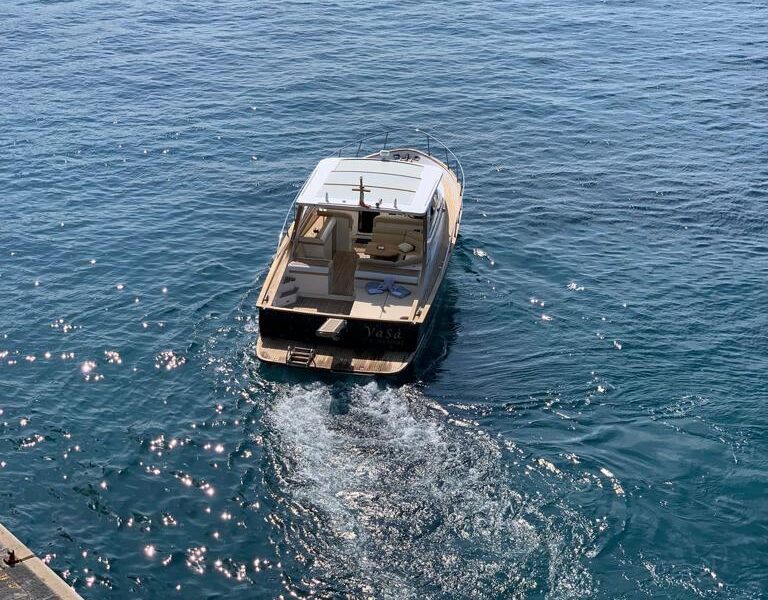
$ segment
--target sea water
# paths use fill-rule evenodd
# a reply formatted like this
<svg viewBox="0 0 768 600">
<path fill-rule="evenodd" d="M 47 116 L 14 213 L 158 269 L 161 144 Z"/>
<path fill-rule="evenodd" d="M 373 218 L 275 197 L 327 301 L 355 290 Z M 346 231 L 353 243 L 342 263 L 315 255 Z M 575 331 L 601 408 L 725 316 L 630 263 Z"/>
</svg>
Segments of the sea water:
<svg viewBox="0 0 768 600">
<path fill-rule="evenodd" d="M 87 598 L 275 598 L 759 598 L 768 593 L 768 299 L 768 127 L 768 11 L 764 2 L 569 1 L 300 3 L 92 1 L 7 1 L 0 9 L 0 519 Z M 448 143 L 463 162 L 467 183 L 461 235 L 445 280 L 436 331 L 412 379 L 375 382 L 262 366 L 253 353 L 259 325 L 254 307 L 288 204 L 318 159 L 362 132 L 397 126 L 424 127 Z"/>
</svg>

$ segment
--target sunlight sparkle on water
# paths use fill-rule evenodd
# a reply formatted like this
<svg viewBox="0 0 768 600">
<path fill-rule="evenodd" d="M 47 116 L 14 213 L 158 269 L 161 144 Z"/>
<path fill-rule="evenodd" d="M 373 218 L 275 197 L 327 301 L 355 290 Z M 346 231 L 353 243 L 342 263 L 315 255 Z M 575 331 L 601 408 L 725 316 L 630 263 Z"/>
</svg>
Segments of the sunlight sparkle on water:
<svg viewBox="0 0 768 600">
<path fill-rule="evenodd" d="M 155 368 L 160 369 L 164 369 L 168 371 L 178 368 L 186 363 L 186 357 L 176 353 L 172 350 L 165 350 L 158 354 L 155 359 Z"/>
<path fill-rule="evenodd" d="M 122 364 L 122 360 L 119 352 L 111 350 L 105 350 L 104 353 L 106 357 L 109 364 L 115 364 L 120 365 Z"/>
</svg>

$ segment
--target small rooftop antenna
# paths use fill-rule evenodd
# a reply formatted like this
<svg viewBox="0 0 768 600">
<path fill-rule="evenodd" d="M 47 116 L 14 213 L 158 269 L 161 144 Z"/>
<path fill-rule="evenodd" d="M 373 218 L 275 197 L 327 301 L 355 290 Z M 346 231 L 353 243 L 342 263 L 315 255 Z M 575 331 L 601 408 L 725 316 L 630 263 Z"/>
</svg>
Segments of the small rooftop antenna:
<svg viewBox="0 0 768 600">
<path fill-rule="evenodd" d="M 355 191 L 359 192 L 359 205 L 363 207 L 368 208 L 368 206 L 365 202 L 365 198 L 364 193 L 372 191 L 368 188 L 365 188 L 363 182 L 363 178 L 364 177 L 360 176 L 360 180 L 359 187 L 353 187 L 351 191 Z"/>
</svg>

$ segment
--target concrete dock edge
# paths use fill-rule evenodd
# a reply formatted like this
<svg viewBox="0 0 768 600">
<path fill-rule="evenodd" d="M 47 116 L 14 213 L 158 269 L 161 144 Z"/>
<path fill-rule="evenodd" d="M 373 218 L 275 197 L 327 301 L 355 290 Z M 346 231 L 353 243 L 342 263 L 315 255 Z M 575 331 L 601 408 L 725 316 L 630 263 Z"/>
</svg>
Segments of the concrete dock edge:
<svg viewBox="0 0 768 600">
<path fill-rule="evenodd" d="M 0 600 L 82 600 L 81 596 L 53 571 L 25 545 L 0 523 Z"/>
</svg>

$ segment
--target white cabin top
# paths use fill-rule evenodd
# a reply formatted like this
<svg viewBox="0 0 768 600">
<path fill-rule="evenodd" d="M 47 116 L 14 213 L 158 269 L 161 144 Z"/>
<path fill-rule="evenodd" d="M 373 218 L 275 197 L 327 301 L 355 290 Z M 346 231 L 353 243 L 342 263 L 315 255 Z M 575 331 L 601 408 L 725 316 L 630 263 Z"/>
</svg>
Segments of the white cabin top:
<svg viewBox="0 0 768 600">
<path fill-rule="evenodd" d="M 360 206 L 360 180 L 362 176 L 364 202 L 369 208 L 395 213 L 425 215 L 442 176 L 441 168 L 432 165 L 375 158 L 345 158 L 334 157 L 321 160 L 305 184 L 297 200 L 298 204 L 305 205 L 352 208 L 366 208 Z"/>
</svg>

